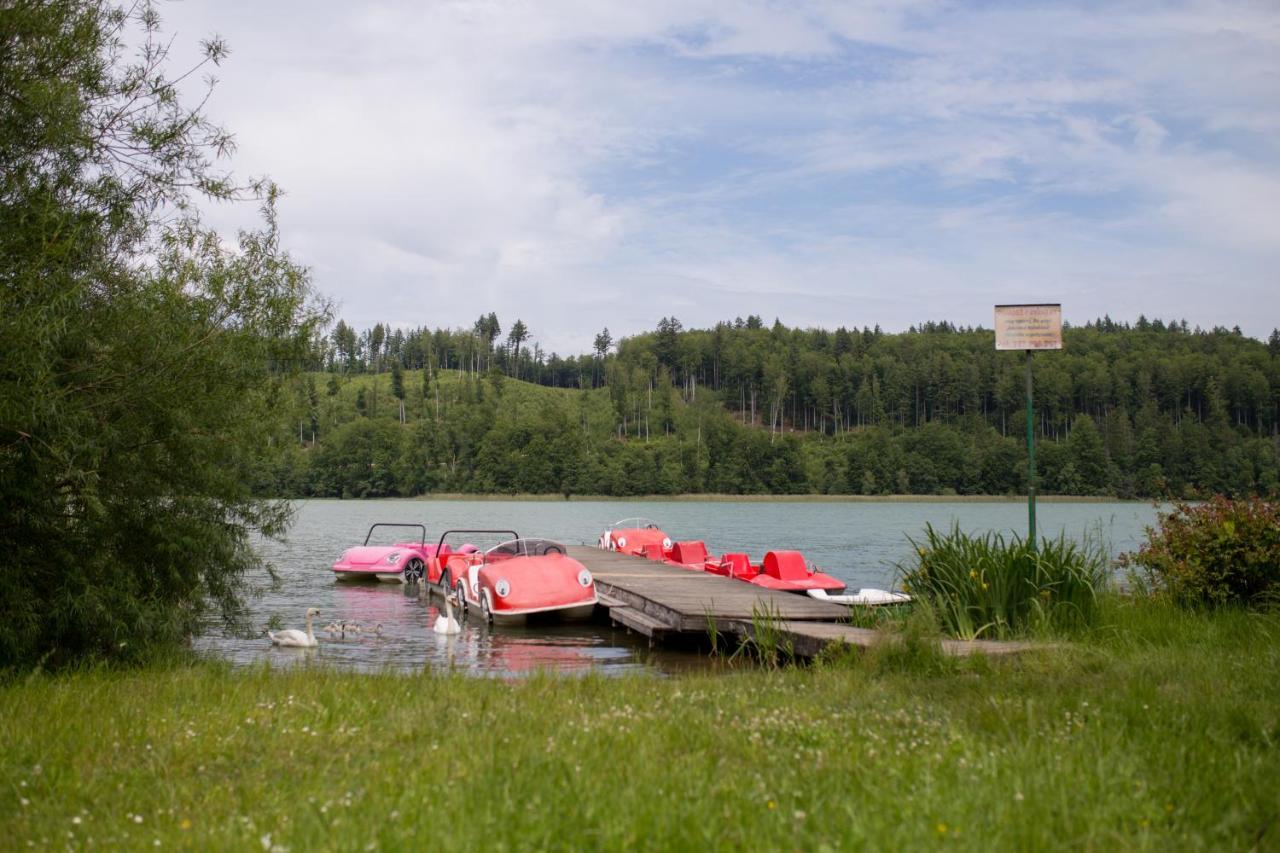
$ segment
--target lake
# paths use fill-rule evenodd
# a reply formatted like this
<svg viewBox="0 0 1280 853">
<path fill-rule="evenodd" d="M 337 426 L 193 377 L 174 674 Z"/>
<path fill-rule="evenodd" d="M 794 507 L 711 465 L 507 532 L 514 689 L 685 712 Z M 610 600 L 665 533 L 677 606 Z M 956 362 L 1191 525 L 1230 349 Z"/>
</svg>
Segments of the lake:
<svg viewBox="0 0 1280 853">
<path fill-rule="evenodd" d="M 957 523 L 966 532 L 1025 532 L 1026 502 L 872 501 L 868 502 L 704 501 L 309 500 L 296 502 L 297 520 L 286 542 L 263 542 L 260 549 L 282 578 L 277 588 L 265 590 L 249 604 L 253 623 L 263 630 L 274 615 L 284 627 L 302 627 L 306 607 L 320 607 L 317 629 L 333 620 L 383 626 L 381 637 L 363 633 L 334 638 L 317 631 L 322 646 L 313 650 L 273 648 L 266 638 L 238 639 L 213 631 L 197 640 L 197 649 L 242 664 L 270 661 L 275 666 L 318 661 L 343 668 L 410 671 L 455 669 L 480 676 L 509 676 L 538 671 L 623 673 L 641 670 L 675 672 L 706 665 L 698 655 L 648 648 L 647 639 L 599 624 L 526 628 L 486 627 L 470 619 L 457 637 L 441 637 L 431 630 L 440 600 L 420 601 L 416 590 L 396 584 L 336 583 L 329 568 L 344 548 L 361 543 L 375 521 L 426 524 L 429 542 L 449 528 L 510 528 L 522 535 L 546 537 L 572 544 L 593 544 L 609 523 L 628 516 L 649 516 L 675 539 L 705 539 L 711 552 L 747 551 L 757 560 L 768 549 L 790 548 L 802 551 L 808 560 L 853 586 L 892 586 L 896 564 L 910 555 L 908 536 L 920 537 L 926 523 L 945 528 Z M 1042 535 L 1092 536 L 1114 554 L 1136 548 L 1147 526 L 1155 523 L 1156 510 L 1151 504 L 1124 502 L 1040 502 L 1036 512 Z M 251 579 L 265 587 L 266 577 Z"/>
</svg>

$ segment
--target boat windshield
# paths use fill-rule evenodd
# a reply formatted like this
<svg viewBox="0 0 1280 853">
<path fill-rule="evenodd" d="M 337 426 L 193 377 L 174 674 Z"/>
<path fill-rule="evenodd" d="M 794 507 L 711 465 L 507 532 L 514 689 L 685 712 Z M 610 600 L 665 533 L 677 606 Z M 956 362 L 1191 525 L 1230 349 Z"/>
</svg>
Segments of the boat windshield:
<svg viewBox="0 0 1280 853">
<path fill-rule="evenodd" d="M 566 550 L 563 544 L 549 539 L 529 538 L 523 538 L 502 543 L 488 550 L 485 555 L 486 562 L 497 562 L 517 557 L 527 557 L 544 556 L 550 554 L 565 554 Z"/>
<path fill-rule="evenodd" d="M 655 530 L 659 529 L 658 524 L 652 520 L 646 517 L 631 517 L 619 521 L 611 525 L 611 529 L 618 530 L 641 529 L 651 529 Z"/>
</svg>

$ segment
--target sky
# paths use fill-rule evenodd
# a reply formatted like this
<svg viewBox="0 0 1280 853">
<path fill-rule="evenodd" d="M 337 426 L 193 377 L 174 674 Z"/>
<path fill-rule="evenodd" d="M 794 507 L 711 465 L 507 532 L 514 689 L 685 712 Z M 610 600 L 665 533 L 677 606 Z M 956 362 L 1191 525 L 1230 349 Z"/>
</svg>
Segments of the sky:
<svg viewBox="0 0 1280 853">
<path fill-rule="evenodd" d="M 189 0 L 159 6 L 178 66 L 215 33 L 230 44 L 206 112 L 236 135 L 235 174 L 271 176 L 284 190 L 280 211 L 283 242 L 350 325 L 470 327 L 481 313 L 496 312 L 505 332 L 520 317 L 546 352 L 580 353 L 606 325 L 615 338 L 653 329 L 661 317 L 676 316 L 688 329 L 752 314 L 800 327 L 875 326 L 896 332 L 929 319 L 990 327 L 996 303 L 1061 302 L 1066 320 L 1174 318 L 1207 328 L 1221 324 L 1264 339 L 1280 321 L 1280 3 L 1176 2 L 709 2 L 705 0 L 380 2 Z M 207 220 L 227 233 L 255 224 L 252 204 L 210 208 Z"/>
</svg>

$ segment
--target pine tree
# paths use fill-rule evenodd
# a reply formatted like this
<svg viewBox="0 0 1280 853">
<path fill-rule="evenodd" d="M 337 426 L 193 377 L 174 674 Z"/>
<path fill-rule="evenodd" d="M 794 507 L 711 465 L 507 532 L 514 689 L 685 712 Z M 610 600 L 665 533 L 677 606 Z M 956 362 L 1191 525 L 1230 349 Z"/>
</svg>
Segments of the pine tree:
<svg viewBox="0 0 1280 853">
<path fill-rule="evenodd" d="M 522 343 L 529 339 L 529 332 L 522 320 L 517 319 L 513 325 L 508 335 L 508 341 L 513 348 L 513 360 L 512 375 L 519 379 L 519 356 Z"/>
</svg>

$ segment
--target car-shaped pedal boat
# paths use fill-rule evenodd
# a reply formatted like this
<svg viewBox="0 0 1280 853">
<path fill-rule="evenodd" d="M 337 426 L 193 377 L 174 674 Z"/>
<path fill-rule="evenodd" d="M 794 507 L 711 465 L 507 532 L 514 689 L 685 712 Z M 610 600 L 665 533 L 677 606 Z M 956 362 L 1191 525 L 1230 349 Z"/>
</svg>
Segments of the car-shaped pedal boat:
<svg viewBox="0 0 1280 853">
<path fill-rule="evenodd" d="M 767 552 L 761 564 L 753 564 L 746 553 L 726 553 L 718 560 L 707 560 L 706 571 L 744 581 L 768 589 L 805 594 L 818 600 L 841 604 L 874 605 L 904 603 L 911 600 L 909 595 L 879 589 L 865 588 L 849 593 L 845 583 L 807 563 L 802 554 L 797 551 L 780 550 Z"/>
<path fill-rule="evenodd" d="M 567 555 L 565 546 L 557 541 L 540 538 L 523 538 L 513 531 L 447 530 L 436 549 L 441 589 L 455 592 L 465 612 L 478 614 L 487 622 L 505 625 L 524 625 L 530 618 L 572 620 L 591 618 L 598 601 L 593 576 L 584 565 Z M 485 551 L 447 552 L 445 538 L 452 534 L 496 534 L 510 534 L 510 539 Z"/>
<path fill-rule="evenodd" d="M 673 541 L 653 520 L 642 517 L 633 517 L 618 521 L 608 527 L 598 540 L 598 546 L 603 549 L 660 561 L 666 559 L 673 546 Z"/>
<path fill-rule="evenodd" d="M 364 580 L 375 579 L 386 582 L 413 583 L 422 579 L 427 569 L 428 562 L 434 557 L 436 546 L 425 544 L 426 528 L 420 524 L 375 523 L 369 530 L 362 545 L 346 549 L 331 568 L 338 580 Z M 378 528 L 411 528 L 420 531 L 417 541 L 403 541 L 388 545 L 369 545 Z"/>
<path fill-rule="evenodd" d="M 683 541 L 674 541 L 653 521 L 647 518 L 635 517 L 617 522 L 609 527 L 599 538 L 597 547 L 697 571 L 704 571 L 708 555 L 705 543 L 699 540 Z"/>
</svg>

